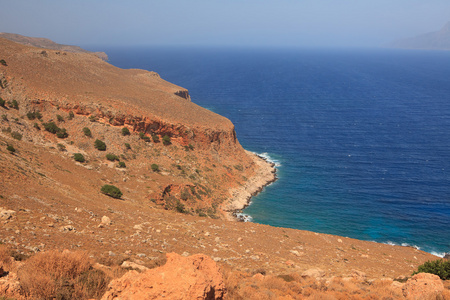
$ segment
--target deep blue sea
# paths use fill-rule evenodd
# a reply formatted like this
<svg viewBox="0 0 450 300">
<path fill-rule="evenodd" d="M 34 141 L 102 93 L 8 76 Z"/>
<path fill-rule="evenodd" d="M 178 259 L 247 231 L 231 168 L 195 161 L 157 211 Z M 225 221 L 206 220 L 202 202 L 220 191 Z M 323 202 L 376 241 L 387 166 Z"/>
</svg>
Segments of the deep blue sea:
<svg viewBox="0 0 450 300">
<path fill-rule="evenodd" d="M 416 246 L 423 250 L 441 255 L 450 251 L 450 52 L 376 49 L 372 50 L 271 49 L 167 48 L 106 48 L 112 64 L 122 68 L 140 68 L 158 72 L 162 78 L 188 89 L 193 102 L 229 118 L 235 125 L 239 141 L 247 149 L 267 156 L 277 164 L 279 180 L 265 189 L 245 211 L 254 222 L 326 233 L 379 242 Z"/>
</svg>

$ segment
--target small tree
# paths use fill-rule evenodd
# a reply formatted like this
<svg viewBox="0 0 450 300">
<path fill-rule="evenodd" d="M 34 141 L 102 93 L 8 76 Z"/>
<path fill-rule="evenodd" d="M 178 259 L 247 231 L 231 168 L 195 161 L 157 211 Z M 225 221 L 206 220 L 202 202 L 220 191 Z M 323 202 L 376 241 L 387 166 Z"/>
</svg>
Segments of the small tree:
<svg viewBox="0 0 450 300">
<path fill-rule="evenodd" d="M 441 259 L 440 260 L 430 261 L 428 261 L 418 267 L 418 271 L 414 272 L 413 275 L 417 274 L 418 273 L 430 273 L 438 276 L 443 280 L 449 280 L 450 278 L 450 261 L 447 260 L 445 261 Z"/>
<path fill-rule="evenodd" d="M 121 133 L 122 131 L 122 135 L 125 136 L 130 135 L 130 132 L 128 128 L 127 127 L 123 127 Z"/>
<path fill-rule="evenodd" d="M 153 172 L 159 172 L 159 166 L 157 164 L 153 164 L 152 163 L 151 168 Z"/>
<path fill-rule="evenodd" d="M 171 140 L 169 136 L 167 135 L 165 135 L 162 140 L 163 140 L 163 144 L 165 145 L 169 145 L 171 144 Z"/>
<path fill-rule="evenodd" d="M 116 187 L 112 185 L 103 185 L 101 189 L 101 191 L 102 193 L 107 195 L 111 197 L 119 199 L 123 195 L 119 188 Z"/>
<path fill-rule="evenodd" d="M 89 128 L 85 127 L 83 129 L 83 134 L 84 132 L 85 136 L 90 137 L 92 137 L 92 134 Z"/>
<path fill-rule="evenodd" d="M 96 139 L 95 143 L 94 141 L 94 146 L 97 150 L 101 151 L 105 151 L 106 149 L 106 144 L 102 141 L 98 139 Z"/>
<path fill-rule="evenodd" d="M 84 156 L 80 153 L 74 153 L 73 157 L 75 161 L 83 163 L 81 162 L 85 162 L 85 160 Z"/>
<path fill-rule="evenodd" d="M 54 122 L 50 122 L 48 123 L 43 123 L 43 125 L 46 131 L 50 132 L 51 133 L 55 134 L 61 130 Z"/>
</svg>

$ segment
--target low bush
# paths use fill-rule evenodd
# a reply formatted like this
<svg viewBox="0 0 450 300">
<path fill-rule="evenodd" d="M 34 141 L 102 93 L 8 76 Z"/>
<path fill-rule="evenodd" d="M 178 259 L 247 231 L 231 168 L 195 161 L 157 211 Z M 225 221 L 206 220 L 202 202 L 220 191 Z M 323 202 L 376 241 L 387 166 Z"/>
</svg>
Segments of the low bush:
<svg viewBox="0 0 450 300">
<path fill-rule="evenodd" d="M 75 115 L 74 115 L 73 111 L 70 111 L 69 113 L 68 120 L 72 120 L 73 119 Z"/>
<path fill-rule="evenodd" d="M 159 172 L 159 166 L 157 164 L 153 164 L 152 163 L 151 168 L 153 172 Z"/>
<path fill-rule="evenodd" d="M 22 138 L 22 134 L 18 132 L 14 131 L 12 133 L 11 131 L 11 136 L 15 139 L 20 141 Z"/>
<path fill-rule="evenodd" d="M 38 123 L 34 123 L 34 128 L 38 130 L 40 130 L 41 129 Z"/>
<path fill-rule="evenodd" d="M 75 161 L 80 162 L 85 162 L 85 158 L 84 158 L 83 154 L 79 153 L 74 153 L 73 157 Z"/>
<path fill-rule="evenodd" d="M 418 273 L 430 273 L 438 276 L 443 280 L 449 280 L 450 278 L 450 262 L 449 260 L 445 260 L 439 259 L 441 260 L 429 261 L 428 261 L 418 267 L 418 271 L 414 272 L 413 275 L 417 274 Z"/>
<path fill-rule="evenodd" d="M 50 122 L 48 123 L 43 123 L 44 129 L 49 132 L 55 134 L 61 130 L 54 122 Z"/>
<path fill-rule="evenodd" d="M 115 160 L 119 161 L 120 160 L 119 157 L 112 153 L 108 153 L 106 156 L 107 159 L 111 161 L 117 161 Z"/>
<path fill-rule="evenodd" d="M 65 128 L 61 128 L 63 129 L 59 129 L 61 130 L 57 132 L 56 135 L 59 138 L 67 138 L 68 136 L 67 130 Z"/>
<path fill-rule="evenodd" d="M 3 59 L 1 59 L 0 62 L 1 65 L 6 66 L 7 66 L 7 64 L 5 60 Z"/>
<path fill-rule="evenodd" d="M 85 127 L 81 130 L 83 130 L 84 135 L 88 137 L 92 137 L 92 134 L 89 128 Z"/>
<path fill-rule="evenodd" d="M 5 107 L 5 105 L 6 101 L 0 97 L 0 107 Z"/>
<path fill-rule="evenodd" d="M 60 122 L 64 122 L 64 117 L 62 117 L 62 116 L 58 114 L 56 117 L 57 117 L 57 121 Z"/>
<path fill-rule="evenodd" d="M 128 143 L 126 143 L 124 144 L 126 149 L 131 149 L 131 145 Z"/>
<path fill-rule="evenodd" d="M 106 144 L 102 141 L 98 139 L 94 142 L 94 146 L 97 150 L 101 151 L 105 151 L 106 149 Z"/>
<path fill-rule="evenodd" d="M 16 100 L 12 100 L 11 105 L 11 107 L 15 109 L 19 109 L 19 105 L 17 101 Z"/>
<path fill-rule="evenodd" d="M 150 135 L 152 136 L 152 139 L 154 143 L 159 143 L 160 142 L 159 137 L 158 135 L 154 134 Z"/>
<path fill-rule="evenodd" d="M 126 168 L 126 166 L 125 162 L 121 161 L 120 160 L 117 166 L 119 168 Z"/>
<path fill-rule="evenodd" d="M 123 194 L 120 190 L 120 189 L 112 185 L 103 185 L 101 189 L 101 191 L 102 193 L 107 195 L 111 197 L 119 199 Z"/>
<path fill-rule="evenodd" d="M 66 146 L 64 144 L 58 143 L 57 146 L 60 151 L 66 151 Z"/>
<path fill-rule="evenodd" d="M 19 269 L 18 274 L 22 289 L 26 297 L 32 299 L 86 299 L 101 296 L 105 291 L 110 279 L 104 272 L 94 269 L 87 253 L 81 252 L 72 252 L 66 251 L 62 252 L 54 251 L 47 251 L 36 255 L 25 261 L 24 265 Z"/>
<path fill-rule="evenodd" d="M 13 153 L 17 150 L 11 145 L 7 145 L 7 149 L 6 147 L 7 151 L 9 151 L 11 153 Z"/>
<path fill-rule="evenodd" d="M 165 135 L 162 140 L 163 140 L 163 144 L 165 145 L 169 145 L 171 144 L 171 140 L 169 136 L 167 135 Z"/>
<path fill-rule="evenodd" d="M 130 132 L 128 128 L 127 127 L 123 127 L 121 131 L 123 136 L 131 135 L 130 134 Z"/>
</svg>

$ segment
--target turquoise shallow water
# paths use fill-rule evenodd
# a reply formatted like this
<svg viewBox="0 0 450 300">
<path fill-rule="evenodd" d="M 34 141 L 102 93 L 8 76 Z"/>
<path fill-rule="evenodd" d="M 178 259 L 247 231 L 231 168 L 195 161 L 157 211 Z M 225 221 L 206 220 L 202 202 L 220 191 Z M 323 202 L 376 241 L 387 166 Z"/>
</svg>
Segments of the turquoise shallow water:
<svg viewBox="0 0 450 300">
<path fill-rule="evenodd" d="M 140 68 L 156 71 L 165 79 L 188 89 L 194 102 L 229 118 L 235 125 L 239 141 L 246 149 L 264 154 L 277 163 L 279 180 L 264 190 L 245 211 L 254 222 L 334 234 L 379 242 L 417 246 L 426 251 L 442 255 L 450 249 L 450 52 L 383 50 L 205 49 L 183 48 L 107 48 L 111 63 L 122 68 Z"/>
</svg>

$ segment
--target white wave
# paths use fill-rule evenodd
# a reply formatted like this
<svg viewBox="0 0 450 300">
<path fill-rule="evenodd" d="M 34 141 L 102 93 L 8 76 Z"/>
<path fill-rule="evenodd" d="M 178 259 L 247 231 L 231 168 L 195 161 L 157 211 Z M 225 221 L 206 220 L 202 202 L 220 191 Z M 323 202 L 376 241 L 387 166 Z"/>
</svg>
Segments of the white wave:
<svg viewBox="0 0 450 300">
<path fill-rule="evenodd" d="M 269 162 L 273 163 L 275 166 L 276 167 L 280 167 L 281 165 L 280 161 L 271 157 L 267 152 L 263 152 L 265 153 L 255 153 L 259 156 Z"/>
<path fill-rule="evenodd" d="M 236 213 L 236 216 L 238 220 L 245 222 L 252 222 L 253 220 L 253 219 L 250 215 L 242 213 Z"/>
</svg>

